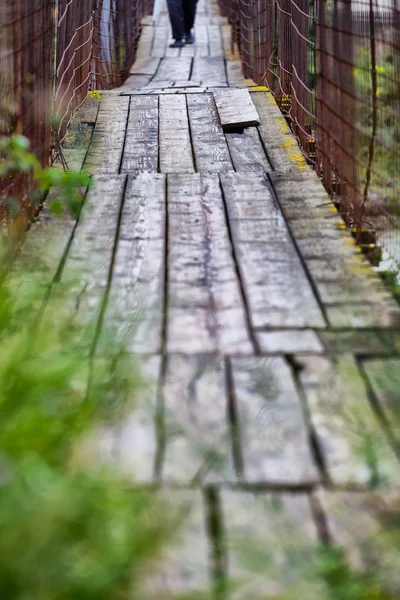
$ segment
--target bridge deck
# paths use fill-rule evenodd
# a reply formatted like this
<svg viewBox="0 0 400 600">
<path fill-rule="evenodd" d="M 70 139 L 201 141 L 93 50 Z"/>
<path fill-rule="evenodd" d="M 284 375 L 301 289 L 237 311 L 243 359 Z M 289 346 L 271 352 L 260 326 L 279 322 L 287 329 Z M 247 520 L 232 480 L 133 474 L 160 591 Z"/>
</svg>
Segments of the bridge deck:
<svg viewBox="0 0 400 600">
<path fill-rule="evenodd" d="M 306 582 L 309 553 L 293 565 L 289 559 L 294 545 L 300 554 L 321 538 L 345 544 L 353 554 L 369 538 L 376 535 L 376 509 L 399 482 L 400 429 L 394 424 L 400 385 L 400 323 L 398 307 L 354 243 L 314 172 L 308 167 L 270 93 L 242 77 L 238 57 L 230 50 L 230 28 L 213 3 L 200 2 L 196 28 L 196 44 L 179 50 L 170 49 L 168 17 L 164 10 L 155 28 L 145 23 L 133 72 L 122 89 L 104 94 L 86 163 L 96 181 L 68 247 L 60 282 L 78 277 L 74 302 L 85 319 L 114 324 L 156 383 L 114 441 L 124 465 L 138 484 L 170 483 L 172 495 L 193 500 L 187 533 L 176 553 L 167 560 L 161 583 L 176 594 L 206 583 L 226 570 L 247 580 L 246 593 L 231 597 L 255 599 L 270 589 L 286 592 L 292 585 L 297 597 L 322 598 L 321 592 Z M 248 89 L 260 117 L 259 126 L 223 131 L 215 102 L 216 90 Z M 240 552 L 231 541 L 239 537 L 262 541 L 266 567 L 256 575 L 239 564 Z M 218 552 L 208 552 L 209 546 L 227 551 L 223 562 Z M 97 354 L 108 351 L 100 335 Z M 367 491 L 375 483 L 378 491 Z"/>
</svg>

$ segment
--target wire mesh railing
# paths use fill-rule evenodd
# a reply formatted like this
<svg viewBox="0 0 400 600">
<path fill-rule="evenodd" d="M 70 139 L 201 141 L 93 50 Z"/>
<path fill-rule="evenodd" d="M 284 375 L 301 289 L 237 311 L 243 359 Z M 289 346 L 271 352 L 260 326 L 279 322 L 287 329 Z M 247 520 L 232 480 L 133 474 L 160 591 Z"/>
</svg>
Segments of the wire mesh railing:
<svg viewBox="0 0 400 600">
<path fill-rule="evenodd" d="M 43 165 L 48 165 L 52 152 L 57 151 L 64 138 L 69 121 L 74 112 L 85 100 L 90 89 L 104 90 L 118 86 L 124 81 L 134 60 L 141 29 L 141 19 L 152 11 L 152 0 L 14 0 L 0 0 L 0 136 L 18 133 L 29 138 L 33 150 Z M 19 211 L 29 218 L 33 209 L 29 200 L 29 185 L 25 179 L 7 176 L 0 179 L 0 207 L 3 227 L 7 232 L 7 224 L 14 220 L 9 208 L 11 196 L 18 197 Z"/>
<path fill-rule="evenodd" d="M 286 115 L 309 162 L 314 165 L 330 194 L 335 197 L 347 222 L 359 231 L 397 226 L 400 215 L 400 23 L 399 0 L 220 0 L 221 11 L 231 21 L 233 40 L 240 50 L 245 74 L 272 91 L 280 108 Z M 398 253 L 400 257 L 400 233 L 397 233 Z"/>
</svg>

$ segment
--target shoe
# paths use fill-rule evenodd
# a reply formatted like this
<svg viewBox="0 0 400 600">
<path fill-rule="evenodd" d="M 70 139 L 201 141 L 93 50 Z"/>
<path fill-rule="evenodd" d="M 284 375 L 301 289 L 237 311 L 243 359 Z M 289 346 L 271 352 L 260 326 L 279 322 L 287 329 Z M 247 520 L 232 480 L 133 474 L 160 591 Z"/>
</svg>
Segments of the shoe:
<svg viewBox="0 0 400 600">
<path fill-rule="evenodd" d="M 188 44 L 194 44 L 195 40 L 195 38 L 191 31 L 185 36 L 185 43 Z"/>
<path fill-rule="evenodd" d="M 176 40 L 168 46 L 171 48 L 181 48 L 185 46 L 185 41 L 183 40 Z"/>
</svg>

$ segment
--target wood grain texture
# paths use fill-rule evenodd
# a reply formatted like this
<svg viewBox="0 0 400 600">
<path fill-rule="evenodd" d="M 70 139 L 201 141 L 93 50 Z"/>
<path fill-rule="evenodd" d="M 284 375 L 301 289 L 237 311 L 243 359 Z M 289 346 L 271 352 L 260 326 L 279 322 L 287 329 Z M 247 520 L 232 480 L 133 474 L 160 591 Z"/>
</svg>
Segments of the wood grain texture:
<svg viewBox="0 0 400 600">
<path fill-rule="evenodd" d="M 177 532 L 176 539 L 166 547 L 160 558 L 156 563 L 140 597 L 144 600 L 158 600 L 162 598 L 166 600 L 173 600 L 199 594 L 206 600 L 211 600 L 209 554 L 210 550 L 207 535 L 207 529 L 205 511 L 200 491 L 184 490 L 176 490 L 169 488 L 160 492 L 166 504 L 165 518 L 171 526 L 171 530 Z"/>
<path fill-rule="evenodd" d="M 239 266 L 250 311 L 251 321 L 254 327 L 325 327 L 325 322 L 298 255 L 294 247 L 281 212 L 272 196 L 267 182 L 263 175 L 255 173 L 227 173 L 220 176 L 227 206 L 231 230 Z"/>
<path fill-rule="evenodd" d="M 125 139 L 125 133 L 128 121 L 129 103 L 129 98 L 112 95 L 103 92 L 103 97 L 100 106 L 99 111 L 87 157 L 84 166 L 86 170 L 93 174 L 118 174 L 120 167 Z"/>
<path fill-rule="evenodd" d="M 221 57 L 199 57 L 197 54 L 194 59 L 193 66 L 192 79 L 200 82 L 208 87 L 213 87 L 226 86 L 227 84 L 224 59 Z"/>
<path fill-rule="evenodd" d="M 257 127 L 244 128 L 240 133 L 226 131 L 226 138 L 233 164 L 237 172 L 248 172 L 252 171 L 265 173 L 271 171 L 271 166 L 264 150 L 258 134 Z"/>
<path fill-rule="evenodd" d="M 391 358 L 393 359 L 369 360 L 364 362 L 363 367 L 370 382 L 375 395 L 379 403 L 379 405 L 385 416 L 387 424 L 395 436 L 400 448 L 400 358 Z"/>
<path fill-rule="evenodd" d="M 309 409 L 311 422 L 328 474 L 334 483 L 339 485 L 354 484 L 366 485 L 376 480 L 394 483 L 398 483 L 400 478 L 400 467 L 393 451 L 389 445 L 387 437 L 371 407 L 365 385 L 353 357 L 349 354 L 338 357 L 334 363 L 326 357 L 299 357 L 298 359 L 303 368 L 300 377 Z"/>
<path fill-rule="evenodd" d="M 230 129 L 240 127 L 246 127 L 260 124 L 260 118 L 249 93 L 246 89 L 240 89 L 230 88 L 232 89 L 218 91 L 214 93 L 214 97 L 223 129 Z"/>
<path fill-rule="evenodd" d="M 246 316 L 234 263 L 225 220 L 225 216 L 218 176 L 194 174 L 196 175 L 168 176 L 169 254 L 169 302 L 167 347 L 169 352 L 202 353 L 210 353 L 214 352 L 248 354 L 252 351 L 246 324 Z"/>
<path fill-rule="evenodd" d="M 144 171 L 157 172 L 158 166 L 158 97 L 135 96 L 131 98 L 129 117 L 126 134 L 126 138 L 121 167 L 121 173 L 135 174 Z"/>
<path fill-rule="evenodd" d="M 161 351 L 162 341 L 164 290 L 165 219 L 165 175 L 145 173 L 129 179 L 126 191 L 116 252 L 112 282 L 105 319 L 111 325 L 115 328 L 117 338 L 121 340 L 129 351 L 144 353 L 157 353 Z"/>
<path fill-rule="evenodd" d="M 223 359 L 212 356 L 199 356 L 169 355 L 163 389 L 165 405 L 166 448 L 161 480 L 166 483 L 177 483 L 187 485 L 194 483 L 203 484 L 219 482 L 236 481 L 232 465 L 226 382 L 226 378 Z"/>
<path fill-rule="evenodd" d="M 190 77 L 192 58 L 188 56 L 176 57 L 178 58 L 168 57 L 162 59 L 157 72 L 153 79 L 154 83 L 161 81 L 188 81 Z"/>
<path fill-rule="evenodd" d="M 186 100 L 185 95 L 168 95 L 159 97 L 159 102 L 160 120 L 159 124 L 160 132 L 159 148 L 160 156 L 160 170 L 164 173 L 193 173 L 194 169 L 187 111 Z"/>
<path fill-rule="evenodd" d="M 269 483 L 300 484 L 318 480 L 318 472 L 315 466 L 309 443 L 308 432 L 301 403 L 290 368 L 282 357 L 231 359 L 234 393 L 243 463 L 243 478 L 245 482 L 262 484 Z"/>
<path fill-rule="evenodd" d="M 199 172 L 221 172 L 233 170 L 232 164 L 224 133 L 220 124 L 213 97 L 211 94 L 203 94 L 199 95 L 188 95 L 187 99 L 193 148 L 195 156 L 196 170 Z"/>
<path fill-rule="evenodd" d="M 264 331 L 257 331 L 256 335 L 259 346 L 263 353 L 275 353 L 288 354 L 307 353 L 320 354 L 325 351 L 324 346 L 316 332 L 310 329 L 303 330 L 286 330 Z"/>
<path fill-rule="evenodd" d="M 230 582 L 228 597 L 233 600 L 240 600 L 244 599 L 261 600 L 267 597 L 304 598 L 325 598 L 325 591 L 322 584 L 310 577 L 310 566 L 316 558 L 317 533 L 313 521 L 309 500 L 305 494 L 285 495 L 237 491 L 222 491 L 221 498 L 228 571 Z"/>
</svg>

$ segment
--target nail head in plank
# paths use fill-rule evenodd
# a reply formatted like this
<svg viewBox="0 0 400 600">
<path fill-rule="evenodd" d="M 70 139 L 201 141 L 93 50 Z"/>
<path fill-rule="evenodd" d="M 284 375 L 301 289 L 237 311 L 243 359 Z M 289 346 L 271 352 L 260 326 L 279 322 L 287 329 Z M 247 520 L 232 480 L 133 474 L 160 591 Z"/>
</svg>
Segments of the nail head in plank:
<svg viewBox="0 0 400 600">
<path fill-rule="evenodd" d="M 134 174 L 145 171 L 152 172 L 157 172 L 158 168 L 158 98 L 150 96 L 133 96 L 131 100 L 129 117 L 126 134 L 126 138 L 121 168 L 122 173 Z"/>
<path fill-rule="evenodd" d="M 198 483 L 235 482 L 230 450 L 226 380 L 223 358 L 218 358 L 214 355 L 206 356 L 169 355 L 163 388 L 165 407 L 166 449 L 162 475 L 163 482 L 189 485 L 195 481 Z"/>
<path fill-rule="evenodd" d="M 214 352 L 248 354 L 252 352 L 246 321 L 245 310 L 238 281 L 226 224 L 222 196 L 217 175 L 168 175 L 169 253 L 169 300 L 167 348 L 169 352 L 202 353 L 210 353 Z"/>
<path fill-rule="evenodd" d="M 160 162 L 160 170 L 164 173 L 193 173 L 194 169 L 187 111 L 186 99 L 185 95 L 167 95 L 159 97 L 159 118 L 160 138 L 159 142 Z"/>
<path fill-rule="evenodd" d="M 276 483 L 291 485 L 314 482 L 319 478 L 308 441 L 308 433 L 301 403 L 290 368 L 283 357 L 237 359 L 231 359 L 235 400 L 244 468 L 244 480 L 248 483 L 257 484 Z"/>
<path fill-rule="evenodd" d="M 228 90 L 214 92 L 214 96 L 223 129 L 230 129 L 240 127 L 247 127 L 253 125 L 259 125 L 260 119 L 249 93 L 247 89 L 237 89 L 231 88 Z"/>
<path fill-rule="evenodd" d="M 230 155 L 223 130 L 222 130 L 212 94 L 204 94 L 200 95 L 188 95 L 187 100 L 192 138 L 192 142 L 195 156 L 196 168 L 197 172 L 221 172 L 233 170 Z"/>
<path fill-rule="evenodd" d="M 328 357 L 297 357 L 298 361 L 302 367 L 300 378 L 305 394 L 311 421 L 328 474 L 334 483 L 340 485 L 354 484 L 367 485 L 377 477 L 382 481 L 399 482 L 400 476 L 400 466 L 388 442 L 386 435 L 371 406 L 365 385 L 353 357 L 348 354 L 337 358 L 334 364 Z"/>
<path fill-rule="evenodd" d="M 322 584 L 312 578 L 310 566 L 317 558 L 317 533 L 313 520 L 308 497 L 304 494 L 295 494 L 255 493 L 239 490 L 221 490 L 221 503 L 225 537 L 224 541 L 227 555 L 229 598 L 233 600 L 271 598 L 326 598 Z"/>
<path fill-rule="evenodd" d="M 124 342 L 128 350 L 138 353 L 157 353 L 161 351 L 164 295 L 165 218 L 165 175 L 144 173 L 134 178 L 129 178 L 123 208 L 115 259 L 112 283 L 105 317 L 106 323 L 112 324 L 119 339 Z"/>
</svg>

